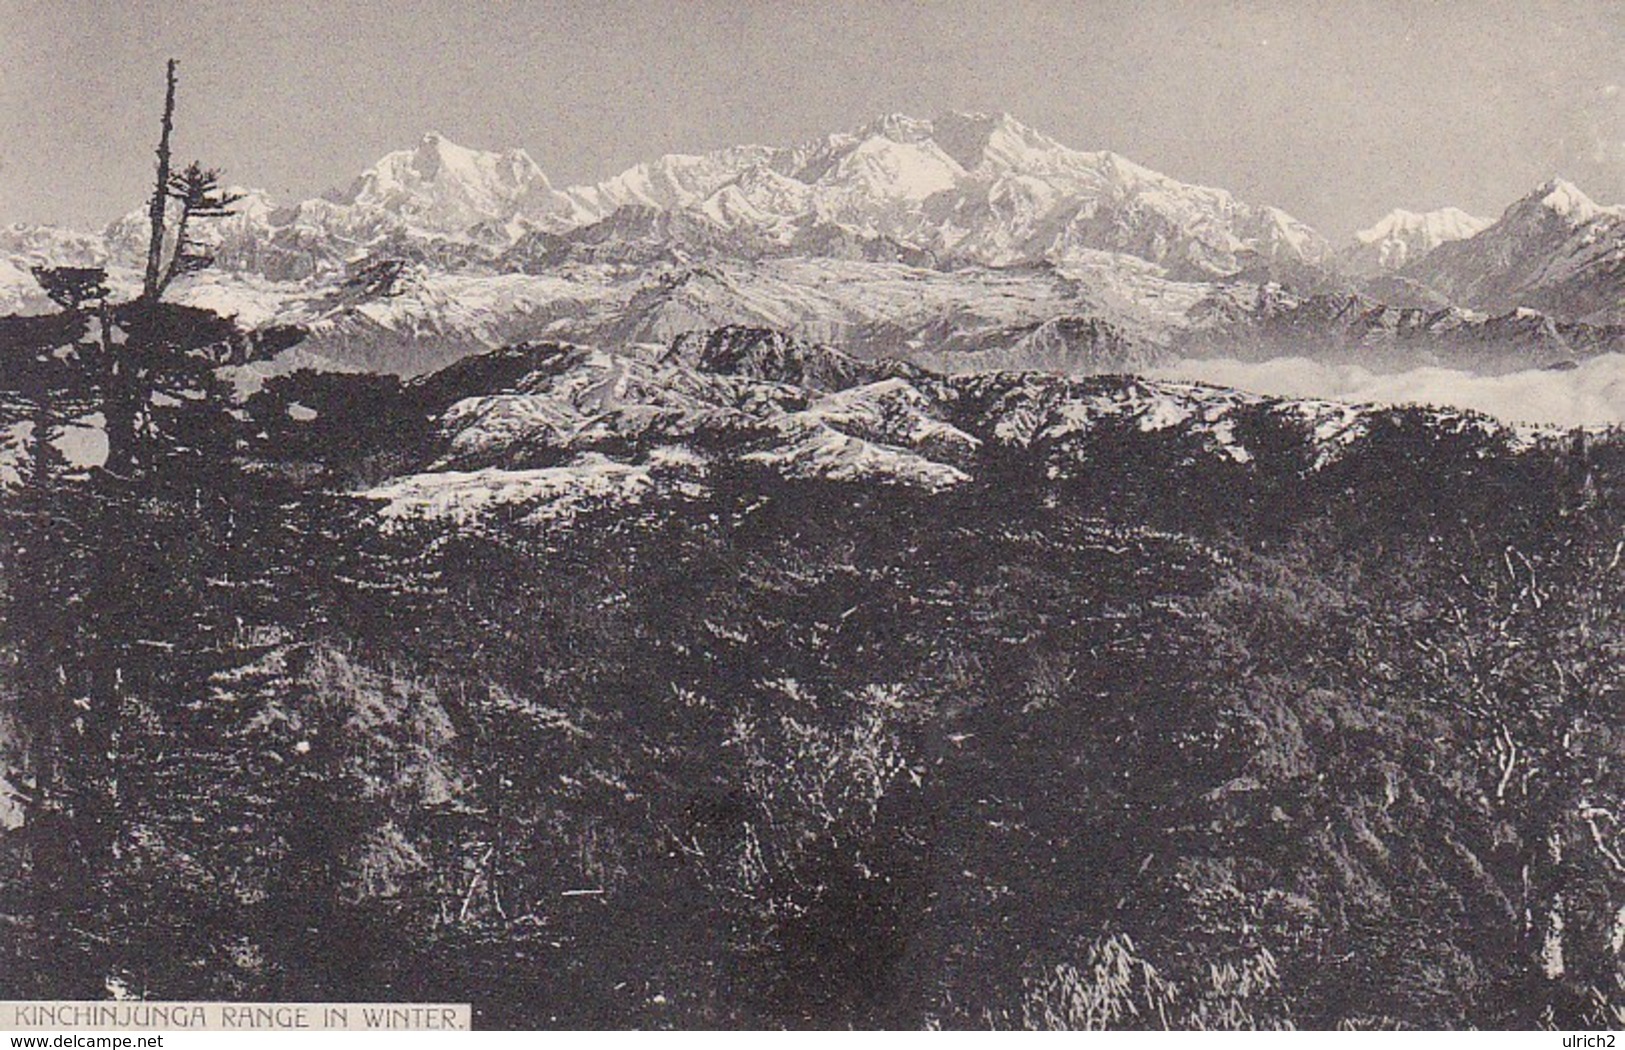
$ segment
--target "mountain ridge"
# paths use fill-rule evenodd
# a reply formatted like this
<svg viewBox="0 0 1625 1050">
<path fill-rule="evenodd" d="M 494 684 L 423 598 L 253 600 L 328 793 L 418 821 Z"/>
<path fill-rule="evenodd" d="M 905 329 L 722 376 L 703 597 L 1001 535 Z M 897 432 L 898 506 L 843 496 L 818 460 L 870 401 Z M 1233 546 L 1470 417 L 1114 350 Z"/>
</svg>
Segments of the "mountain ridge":
<svg viewBox="0 0 1625 1050">
<path fill-rule="evenodd" d="M 430 131 L 413 147 L 388 153 L 340 190 L 287 205 L 249 189 L 233 214 L 195 231 L 216 258 L 213 269 L 177 284 L 176 295 L 252 325 L 273 324 L 307 332 L 299 361 L 415 374 L 502 343 L 562 337 L 614 349 L 727 325 L 765 326 L 845 348 L 860 357 L 899 357 L 951 372 L 1029 367 L 1072 374 L 1152 367 L 1193 348 L 1243 359 L 1313 347 L 1314 353 L 1398 363 L 1445 361 L 1494 370 L 1562 364 L 1615 347 L 1625 315 L 1625 208 L 1599 206 L 1570 183 L 1550 179 L 1489 223 L 1452 208 L 1423 213 L 1395 210 L 1340 251 L 1286 212 L 1162 175 L 1110 151 L 1079 152 L 1003 113 L 960 112 L 926 120 L 895 113 L 792 146 L 747 145 L 653 159 L 593 185 L 558 188 L 525 150 L 473 151 Z M 17 314 L 51 309 L 28 272 L 33 264 L 71 262 L 108 265 L 115 290 L 129 290 L 146 247 L 146 216 L 137 210 L 96 236 L 24 225 L 0 231 L 0 307 Z M 387 269 L 386 294 L 361 294 Z M 1273 289 L 1283 289 L 1297 305 L 1276 304 Z"/>
<path fill-rule="evenodd" d="M 1496 221 L 1472 237 L 1443 244 L 1402 272 L 1469 308 L 1500 312 L 1526 307 L 1553 313 L 1565 318 L 1603 324 L 1625 323 L 1625 206 L 1599 206 L 1569 181 L 1553 177 L 1510 205 Z"/>
<path fill-rule="evenodd" d="M 500 250 L 533 231 L 561 234 L 605 221 L 629 205 L 670 213 L 693 212 L 732 234 L 784 242 L 834 224 L 870 239 L 891 238 L 917 249 L 988 266 L 1062 260 L 1081 248 L 1125 251 L 1185 274 L 1232 275 L 1259 264 L 1318 265 L 1330 251 L 1316 232 L 1277 208 L 1246 204 L 1223 190 L 1180 182 L 1109 152 L 1085 152 L 1068 148 L 1005 114 L 951 113 L 932 121 L 894 114 L 793 146 L 742 145 L 696 154 L 667 154 L 594 184 L 556 188 L 525 150 L 473 151 L 431 131 L 414 148 L 389 152 L 342 189 L 282 206 L 255 192 L 256 214 L 222 231 L 221 260 L 239 268 L 295 279 L 330 270 L 357 251 L 405 240 L 428 252 L 441 241 Z M 109 225 L 109 241 L 126 256 L 141 244 L 139 209 Z M 277 263 L 282 253 L 317 248 L 323 236 L 334 242 L 328 260 Z M 270 250 L 256 254 L 235 243 L 248 238 Z"/>
</svg>

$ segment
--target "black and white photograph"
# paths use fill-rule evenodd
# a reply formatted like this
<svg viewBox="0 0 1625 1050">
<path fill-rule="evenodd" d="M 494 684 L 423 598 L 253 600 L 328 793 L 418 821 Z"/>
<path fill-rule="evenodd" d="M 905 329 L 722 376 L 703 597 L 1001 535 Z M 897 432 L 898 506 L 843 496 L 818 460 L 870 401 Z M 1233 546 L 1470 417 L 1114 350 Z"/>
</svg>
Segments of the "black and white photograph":
<svg viewBox="0 0 1625 1050">
<path fill-rule="evenodd" d="M 0 989 L 0 1029 L 125 1029 L 1519 1031 L 1604 1047 L 1625 1024 L 1625 3 L 1620 0 L 664 0 L 0 0 Z"/>
</svg>

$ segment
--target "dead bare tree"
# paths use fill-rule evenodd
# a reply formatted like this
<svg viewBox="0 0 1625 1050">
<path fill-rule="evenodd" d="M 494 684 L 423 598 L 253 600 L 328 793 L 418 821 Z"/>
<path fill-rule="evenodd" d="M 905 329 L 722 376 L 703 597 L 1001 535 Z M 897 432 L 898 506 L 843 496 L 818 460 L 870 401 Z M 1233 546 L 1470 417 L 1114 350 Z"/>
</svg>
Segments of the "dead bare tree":
<svg viewBox="0 0 1625 1050">
<path fill-rule="evenodd" d="M 161 125 L 161 132 L 157 151 L 157 174 L 154 191 L 149 202 L 149 244 L 144 278 L 142 298 L 147 301 L 154 301 L 159 297 L 167 202 L 171 164 L 171 139 L 177 87 L 177 60 L 170 58 L 166 68 L 166 93 Z"/>
<path fill-rule="evenodd" d="M 141 437 L 152 429 L 147 417 L 152 398 L 161 382 L 197 345 L 221 336 L 214 325 L 204 332 L 189 330 L 183 319 L 163 306 L 163 297 L 178 277 L 206 268 L 214 261 L 205 244 L 195 237 L 195 220 L 226 217 L 241 196 L 221 189 L 219 171 L 194 162 L 177 173 L 173 167 L 171 139 L 174 130 L 177 89 L 177 61 L 167 62 L 165 100 L 161 118 L 155 177 L 148 210 L 150 229 L 142 291 L 135 303 L 115 313 L 124 331 L 121 345 L 104 327 L 102 337 L 104 415 L 108 444 L 107 471 L 125 477 L 140 466 Z M 171 222 L 171 202 L 179 209 Z"/>
</svg>

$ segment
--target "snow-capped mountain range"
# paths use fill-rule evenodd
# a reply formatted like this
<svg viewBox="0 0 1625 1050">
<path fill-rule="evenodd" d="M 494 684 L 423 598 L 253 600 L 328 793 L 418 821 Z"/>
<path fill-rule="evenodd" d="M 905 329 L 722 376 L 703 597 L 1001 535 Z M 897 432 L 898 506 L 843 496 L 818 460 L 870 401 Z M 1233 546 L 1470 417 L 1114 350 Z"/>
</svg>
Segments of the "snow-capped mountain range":
<svg viewBox="0 0 1625 1050">
<path fill-rule="evenodd" d="M 389 153 L 344 190 L 281 208 L 251 190 L 237 216 L 216 228 L 221 264 L 278 278 L 298 278 L 335 270 L 358 253 L 406 252 L 421 258 L 488 262 L 529 234 L 564 235 L 607 223 L 624 228 L 649 212 L 679 217 L 670 247 L 680 253 L 686 240 L 753 253 L 789 249 L 838 231 L 850 239 L 895 241 L 940 259 L 998 267 L 1060 262 L 1095 249 L 1122 252 L 1165 266 L 1175 276 L 1225 276 L 1248 270 L 1319 265 L 1330 251 L 1320 235 L 1278 209 L 1247 204 L 1220 190 L 1183 184 L 1111 153 L 1074 151 L 1005 115 L 953 114 L 929 121 L 893 114 L 851 131 L 793 147 L 742 146 L 696 155 L 668 155 L 594 185 L 556 189 L 527 153 L 471 151 L 431 132 L 413 149 Z M 113 256 L 126 259 L 144 244 L 144 215 L 139 209 L 113 225 L 107 237 Z"/>
<path fill-rule="evenodd" d="M 389 153 L 340 191 L 288 205 L 247 189 L 234 214 L 197 231 L 212 241 L 216 266 L 177 285 L 175 296 L 255 326 L 297 326 L 308 335 L 285 363 L 420 373 L 477 350 L 524 340 L 567 339 L 612 350 L 730 324 L 773 327 L 870 356 L 896 356 L 950 372 L 1029 368 L 1068 372 L 1140 369 L 1192 348 L 1244 358 L 1277 352 L 1302 324 L 1318 325 L 1310 342 L 1364 353 L 1373 332 L 1397 332 L 1422 359 L 1543 365 L 1618 348 L 1625 318 L 1625 209 L 1601 207 L 1561 180 L 1544 185 L 1492 223 L 1451 208 L 1420 214 L 1395 210 L 1340 250 L 1283 211 L 1160 175 L 1112 153 L 1076 151 L 1006 115 L 954 113 L 926 121 L 896 114 L 797 146 L 744 146 L 651 160 L 595 185 L 557 188 L 524 150 L 474 151 L 431 132 L 414 148 Z M 35 263 L 109 265 L 115 287 L 130 288 L 147 242 L 147 219 L 136 209 L 98 235 L 41 227 L 0 228 L 0 313 L 49 309 L 28 270 Z M 1523 308 L 1553 314 L 1552 319 L 1496 323 Z M 1544 334 L 1534 345 L 1522 337 L 1532 323 Z M 1426 324 L 1403 312 L 1425 306 Z"/>
</svg>

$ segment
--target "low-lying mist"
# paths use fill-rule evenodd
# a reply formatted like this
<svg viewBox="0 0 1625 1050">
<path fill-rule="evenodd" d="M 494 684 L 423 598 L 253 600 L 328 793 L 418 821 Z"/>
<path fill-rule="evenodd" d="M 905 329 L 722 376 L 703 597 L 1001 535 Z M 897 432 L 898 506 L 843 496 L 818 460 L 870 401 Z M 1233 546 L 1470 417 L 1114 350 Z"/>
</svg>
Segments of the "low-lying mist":
<svg viewBox="0 0 1625 1050">
<path fill-rule="evenodd" d="M 1417 404 L 1471 409 L 1508 422 L 1565 426 L 1625 425 L 1625 355 L 1611 354 L 1593 358 L 1572 369 L 1557 371 L 1540 369 L 1490 376 L 1431 366 L 1385 373 L 1350 364 L 1329 364 L 1296 357 L 1249 363 L 1232 359 L 1182 359 L 1147 372 L 1154 378 L 1192 380 L 1269 395 L 1380 404 Z"/>
</svg>

